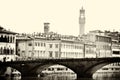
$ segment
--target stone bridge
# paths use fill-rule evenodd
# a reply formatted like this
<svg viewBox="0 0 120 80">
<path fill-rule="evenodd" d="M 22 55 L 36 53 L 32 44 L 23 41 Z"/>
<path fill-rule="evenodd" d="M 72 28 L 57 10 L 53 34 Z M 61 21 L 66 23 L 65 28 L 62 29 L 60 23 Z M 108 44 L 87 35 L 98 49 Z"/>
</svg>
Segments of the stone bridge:
<svg viewBox="0 0 120 80">
<path fill-rule="evenodd" d="M 7 67 L 11 67 L 16 69 L 21 72 L 22 76 L 23 77 L 27 77 L 32 76 L 34 77 L 38 75 L 38 73 L 42 72 L 44 69 L 49 67 L 53 65 L 59 64 L 60 65 L 66 66 L 66 67 L 71 69 L 72 70 L 76 73 L 78 78 L 82 78 L 87 77 L 91 78 L 94 72 L 95 72 L 102 67 L 111 63 L 118 62 L 120 62 L 120 58 L 118 57 L 110 57 L 108 58 L 88 58 L 72 59 L 44 59 L 32 60 L 20 61 L 4 62 L 0 62 L 0 69 Z"/>
</svg>

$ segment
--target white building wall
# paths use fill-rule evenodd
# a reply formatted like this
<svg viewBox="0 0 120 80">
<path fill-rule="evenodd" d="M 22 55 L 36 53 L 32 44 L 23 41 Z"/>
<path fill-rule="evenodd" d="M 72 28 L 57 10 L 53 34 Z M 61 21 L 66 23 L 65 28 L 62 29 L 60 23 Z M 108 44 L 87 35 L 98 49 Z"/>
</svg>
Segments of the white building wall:
<svg viewBox="0 0 120 80">
<path fill-rule="evenodd" d="M 61 58 L 83 58 L 83 51 L 84 45 L 81 43 L 76 43 L 72 42 L 74 43 L 70 42 L 62 42 L 61 45 Z"/>
<path fill-rule="evenodd" d="M 56 41 L 58 40 L 54 41 L 50 40 L 46 42 L 46 49 L 47 57 L 50 58 L 60 58 L 60 41 Z"/>
</svg>

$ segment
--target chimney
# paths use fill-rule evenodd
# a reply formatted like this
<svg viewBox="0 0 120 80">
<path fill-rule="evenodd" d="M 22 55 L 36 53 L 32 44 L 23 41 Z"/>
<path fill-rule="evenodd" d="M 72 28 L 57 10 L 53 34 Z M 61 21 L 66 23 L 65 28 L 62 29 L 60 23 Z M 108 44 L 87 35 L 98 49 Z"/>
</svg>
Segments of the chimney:
<svg viewBox="0 0 120 80">
<path fill-rule="evenodd" d="M 51 23 L 46 22 L 48 23 L 44 23 L 44 33 L 48 33 L 49 31 L 49 24 Z"/>
</svg>

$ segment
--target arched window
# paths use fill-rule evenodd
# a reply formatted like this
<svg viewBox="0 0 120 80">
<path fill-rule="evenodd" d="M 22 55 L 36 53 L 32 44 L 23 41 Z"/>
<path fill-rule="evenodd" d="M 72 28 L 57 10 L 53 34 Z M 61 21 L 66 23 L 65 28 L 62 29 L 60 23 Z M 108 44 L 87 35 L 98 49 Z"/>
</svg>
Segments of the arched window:
<svg viewBox="0 0 120 80">
<path fill-rule="evenodd" d="M 3 54 L 3 48 L 1 46 L 1 54 Z"/>
<path fill-rule="evenodd" d="M 6 51 L 6 47 L 4 47 L 3 52 L 3 54 L 7 54 Z"/>
<path fill-rule="evenodd" d="M 5 42 L 7 42 L 7 36 L 5 34 L 4 41 Z"/>
<path fill-rule="evenodd" d="M 12 49 L 13 51 L 12 55 L 13 53 L 14 55 L 14 48 Z"/>
<path fill-rule="evenodd" d="M 7 48 L 6 53 L 9 54 L 9 48 Z"/>
<path fill-rule="evenodd" d="M 15 37 L 13 37 L 13 42 L 12 40 L 13 44 L 15 40 L 14 41 Z"/>
<path fill-rule="evenodd" d="M 3 35 L 1 35 L 1 42 L 3 42 Z"/>
<path fill-rule="evenodd" d="M 10 43 L 12 43 L 12 35 L 10 38 Z"/>
<path fill-rule="evenodd" d="M 5 41 L 9 42 L 9 36 L 7 36 L 7 40 Z"/>
<path fill-rule="evenodd" d="M 11 54 L 15 53 L 14 52 L 13 48 L 12 50 L 11 48 Z"/>
<path fill-rule="evenodd" d="M 11 47 L 9 50 L 9 54 L 11 54 Z"/>
</svg>

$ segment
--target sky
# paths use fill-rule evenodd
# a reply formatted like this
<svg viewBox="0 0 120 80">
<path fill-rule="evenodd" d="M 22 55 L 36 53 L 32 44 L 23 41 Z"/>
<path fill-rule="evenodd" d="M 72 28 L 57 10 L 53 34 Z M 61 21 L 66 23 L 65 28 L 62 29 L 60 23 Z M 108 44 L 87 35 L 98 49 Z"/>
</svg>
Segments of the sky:
<svg viewBox="0 0 120 80">
<path fill-rule="evenodd" d="M 49 22 L 50 24 L 50 31 L 51 31 L 66 35 L 78 35 L 79 33 L 79 18 L 80 10 L 82 6 L 85 10 L 86 21 L 85 26 L 85 31 L 86 33 L 92 30 L 109 30 L 114 31 L 112 30 L 119 31 L 120 31 L 120 0 L 0 0 L 0 25 L 8 30 L 9 29 L 12 31 L 20 33 L 25 33 L 42 32 L 44 31 L 44 27 L 43 23 L 45 22 Z"/>
</svg>

